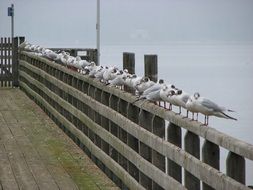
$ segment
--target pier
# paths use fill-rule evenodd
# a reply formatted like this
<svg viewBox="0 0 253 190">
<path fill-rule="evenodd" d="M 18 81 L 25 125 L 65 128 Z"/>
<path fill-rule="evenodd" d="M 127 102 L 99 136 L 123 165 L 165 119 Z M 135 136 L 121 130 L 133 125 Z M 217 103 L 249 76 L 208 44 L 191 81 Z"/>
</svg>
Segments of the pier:
<svg viewBox="0 0 253 190">
<path fill-rule="evenodd" d="M 245 159 L 253 161 L 253 145 L 247 143 L 218 131 L 213 128 L 204 126 L 200 123 L 189 119 L 148 102 L 139 102 L 132 104 L 137 98 L 130 92 L 107 86 L 94 79 L 88 77 L 49 60 L 23 51 L 18 52 L 17 46 L 13 55 L 12 73 L 10 73 L 10 86 L 17 86 L 21 89 L 13 91 L 17 93 L 24 93 L 33 101 L 43 110 L 42 114 L 47 114 L 52 121 L 75 142 L 107 176 L 121 189 L 205 189 L 250 190 L 245 184 L 245 178 L 246 172 Z M 158 63 L 155 55 L 147 55 L 145 59 L 145 74 L 155 81 L 157 77 L 156 73 L 152 73 L 156 68 L 150 69 L 148 65 L 154 66 Z M 229 152 L 226 159 L 226 173 L 220 172 L 220 148 L 224 148 Z M 124 67 L 134 69 L 134 54 L 125 53 L 123 57 Z M 29 135 L 35 126 L 31 129 L 25 128 Z M 200 139 L 204 140 L 204 144 L 200 147 Z M 187 130 L 183 138 L 182 130 Z M 14 41 L 19 39 L 15 37 Z"/>
</svg>

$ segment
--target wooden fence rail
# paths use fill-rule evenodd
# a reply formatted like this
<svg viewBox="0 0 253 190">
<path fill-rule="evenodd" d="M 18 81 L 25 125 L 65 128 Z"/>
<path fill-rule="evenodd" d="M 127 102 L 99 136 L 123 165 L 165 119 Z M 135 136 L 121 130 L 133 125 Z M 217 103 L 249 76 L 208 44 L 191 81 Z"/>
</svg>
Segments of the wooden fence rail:
<svg viewBox="0 0 253 190">
<path fill-rule="evenodd" d="M 203 126 L 199 123 L 191 121 L 148 102 L 132 104 L 136 97 L 127 92 L 122 91 L 116 88 L 106 86 L 96 80 L 72 71 L 62 66 L 43 58 L 32 55 L 26 52 L 21 52 L 19 62 L 20 87 L 43 108 L 46 113 L 78 144 L 115 183 L 123 189 L 200 189 L 203 182 L 202 189 L 219 189 L 236 190 L 249 189 L 245 184 L 245 158 L 253 161 L 253 145 L 247 143 L 231 137 L 212 128 Z M 230 151 L 227 157 L 226 174 L 219 171 L 220 159 L 220 146 Z M 182 128 L 187 130 L 184 140 L 184 147 L 182 147 Z M 204 145 L 200 148 L 200 138 L 204 138 Z M 182 167 L 185 170 L 183 179 Z M 199 159 L 202 153 L 202 160 Z M 170 124 L 166 127 L 168 121 Z"/>
</svg>

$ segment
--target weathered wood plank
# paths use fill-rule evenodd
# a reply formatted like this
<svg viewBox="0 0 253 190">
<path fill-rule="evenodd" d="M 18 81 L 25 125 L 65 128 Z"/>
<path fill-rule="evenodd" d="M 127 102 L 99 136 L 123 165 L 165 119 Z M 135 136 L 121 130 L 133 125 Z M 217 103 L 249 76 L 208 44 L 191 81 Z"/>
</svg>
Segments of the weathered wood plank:
<svg viewBox="0 0 253 190">
<path fill-rule="evenodd" d="M 24 157 L 29 168 L 34 177 L 39 189 L 58 189 L 57 185 L 54 181 L 53 178 L 48 171 L 43 163 L 40 159 L 40 157 L 37 152 L 29 141 L 19 125 L 15 124 L 10 124 L 12 125 L 8 125 L 9 128 L 14 137 L 16 142 L 19 146 L 20 151 L 23 153 Z"/>
<path fill-rule="evenodd" d="M 4 110 L 0 112 L 2 113 L 4 119 L 7 124 L 17 123 L 18 122 L 16 118 L 14 116 L 12 112 L 8 110 Z"/>
<path fill-rule="evenodd" d="M 10 162 L 10 166 L 14 168 L 14 177 L 18 176 L 16 181 L 20 188 L 27 189 L 21 176 L 24 173 L 19 173 L 17 166 L 19 166 L 22 172 L 25 166 L 34 177 L 34 181 L 39 189 L 59 189 L 63 190 L 76 189 L 87 189 L 91 190 L 104 189 L 118 189 L 115 184 L 105 176 L 93 162 L 65 135 L 43 111 L 21 91 L 17 89 L 5 89 L 0 91 L 0 98 L 4 97 L 5 101 L 10 99 L 13 104 L 12 108 L 5 110 L 13 113 L 18 123 L 12 123 L 7 125 L 5 121 L 1 122 L 0 129 L 4 130 L 5 134 L 0 130 L 0 144 L 8 144 L 8 149 L 6 154 L 9 156 L 11 147 L 13 151 L 10 155 L 16 159 L 25 160 L 17 163 Z M 18 150 L 15 150 L 12 146 L 16 145 Z M 5 128 L 3 128 L 1 124 L 5 124 Z M 15 151 L 19 153 L 17 157 Z M 19 165 L 23 162 L 23 166 Z M 55 186 L 51 184 L 55 182 Z M 2 111 L 0 111 L 1 116 Z"/>
<path fill-rule="evenodd" d="M 14 175 L 20 189 L 38 189 L 38 187 L 34 178 L 34 177 L 31 172 L 27 165 L 26 161 L 23 154 L 20 151 L 17 144 L 16 143 L 14 138 L 9 129 L 6 125 L 2 125 L 1 128 L 1 134 L 4 134 L 4 137 L 7 137 L 7 139 L 4 139 L 4 146 L 10 162 L 11 164 Z"/>
<path fill-rule="evenodd" d="M 4 145 L 1 142 L 0 147 L 0 179 L 1 187 L 5 190 L 18 190 L 19 188 L 18 186 L 14 175 L 12 169 L 10 162 L 6 153 Z"/>
</svg>

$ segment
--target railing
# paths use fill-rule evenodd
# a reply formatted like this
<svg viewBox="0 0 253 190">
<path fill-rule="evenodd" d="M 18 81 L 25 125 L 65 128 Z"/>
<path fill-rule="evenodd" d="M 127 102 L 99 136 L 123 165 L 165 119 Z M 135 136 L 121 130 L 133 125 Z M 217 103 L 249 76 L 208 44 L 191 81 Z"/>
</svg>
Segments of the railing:
<svg viewBox="0 0 253 190">
<path fill-rule="evenodd" d="M 41 106 L 44 110 L 93 160 L 117 185 L 123 189 L 202 189 L 221 189 L 234 190 L 251 189 L 245 185 L 245 158 L 253 161 L 253 145 L 236 139 L 209 127 L 203 127 L 200 123 L 191 121 L 148 102 L 131 104 L 137 98 L 127 92 L 122 91 L 116 88 L 106 86 L 96 80 L 70 70 L 60 65 L 51 62 L 46 59 L 32 55 L 26 52 L 21 52 L 19 64 L 20 86 L 37 104 Z M 220 163 L 220 146 L 229 151 L 226 164 L 226 174 L 219 171 Z M 200 138 L 205 139 L 202 148 L 202 160 L 200 160 Z M 184 148 L 182 148 L 182 128 L 187 130 L 184 139 Z M 184 178 L 182 174 L 182 167 L 184 171 Z M 168 128 L 165 126 L 169 122 Z"/>
</svg>

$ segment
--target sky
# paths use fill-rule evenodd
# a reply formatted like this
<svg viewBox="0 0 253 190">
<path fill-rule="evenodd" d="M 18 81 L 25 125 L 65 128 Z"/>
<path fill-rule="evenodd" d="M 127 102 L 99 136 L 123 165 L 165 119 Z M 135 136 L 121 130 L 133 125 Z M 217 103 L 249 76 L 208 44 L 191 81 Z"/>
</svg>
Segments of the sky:
<svg viewBox="0 0 253 190">
<path fill-rule="evenodd" d="M 107 45 L 138 44 L 164 44 L 174 42 L 200 42 L 253 43 L 253 0 L 150 0 L 101 0 L 101 44 Z M 20 36 L 25 36 L 28 41 L 33 43 L 50 46 L 81 45 L 85 44 L 96 47 L 96 0 L 0 0 L 0 36 L 10 36 L 10 17 L 7 16 L 7 7 L 14 3 L 15 7 L 15 35 Z"/>
</svg>

